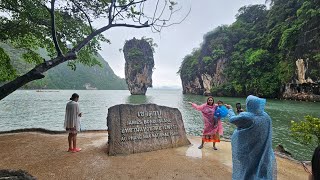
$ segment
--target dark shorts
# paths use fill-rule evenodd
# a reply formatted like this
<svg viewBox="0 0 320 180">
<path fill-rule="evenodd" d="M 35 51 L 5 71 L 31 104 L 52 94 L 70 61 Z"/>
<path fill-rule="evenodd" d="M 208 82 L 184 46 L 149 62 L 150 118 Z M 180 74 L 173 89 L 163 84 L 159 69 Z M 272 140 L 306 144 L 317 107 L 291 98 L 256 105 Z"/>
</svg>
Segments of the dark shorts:
<svg viewBox="0 0 320 180">
<path fill-rule="evenodd" d="M 66 128 L 66 131 L 69 133 L 73 134 L 77 134 L 78 133 L 76 129 L 77 128 Z"/>
</svg>

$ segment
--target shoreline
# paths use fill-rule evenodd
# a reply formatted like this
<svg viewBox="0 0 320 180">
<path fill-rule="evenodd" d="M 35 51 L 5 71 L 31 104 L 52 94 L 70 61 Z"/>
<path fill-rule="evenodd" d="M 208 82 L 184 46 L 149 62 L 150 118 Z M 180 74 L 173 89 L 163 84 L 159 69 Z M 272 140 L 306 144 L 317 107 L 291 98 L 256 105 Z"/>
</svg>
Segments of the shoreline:
<svg viewBox="0 0 320 180">
<path fill-rule="evenodd" d="M 231 179 L 232 169 L 231 142 L 223 141 L 217 144 L 218 151 L 213 151 L 211 143 L 206 143 L 204 148 L 200 150 L 197 148 L 202 138 L 188 135 L 191 145 L 177 148 L 165 149 L 142 153 L 133 154 L 125 156 L 109 156 L 106 154 L 107 150 L 107 130 L 90 130 L 78 134 L 78 144 L 83 150 L 78 153 L 72 153 L 66 152 L 67 148 L 67 132 L 56 131 L 54 135 L 51 131 L 47 132 L 43 130 L 38 133 L 36 127 L 31 129 L 22 129 L 0 134 L 0 169 L 22 169 L 39 179 L 62 179 L 106 179 L 101 177 L 112 174 L 110 178 L 119 179 L 213 179 Z M 276 154 L 278 169 L 278 179 L 286 179 L 291 180 L 293 176 L 295 179 L 307 179 L 308 175 L 298 161 L 282 157 Z M 75 174 L 75 178 L 70 178 L 70 173 Z M 28 130 L 32 132 L 25 132 Z M 74 168 L 75 164 L 77 168 Z"/>
<path fill-rule="evenodd" d="M 14 133 L 31 132 L 35 132 L 49 134 L 65 134 L 66 132 L 67 131 L 50 130 L 43 128 L 24 128 L 22 129 L 17 129 L 6 131 L 0 131 L 0 134 L 9 134 Z M 83 130 L 79 133 L 94 132 L 108 132 L 108 130 L 106 129 L 104 130 Z"/>
<path fill-rule="evenodd" d="M 320 95 L 304 93 L 296 93 L 291 95 L 287 97 L 282 96 L 276 97 L 262 97 L 268 100 L 272 100 L 289 101 L 299 101 L 315 103 L 319 103 L 320 101 Z M 73 90 L 74 91 L 130 91 L 127 89 L 80 89 L 44 89 L 32 88 L 30 89 L 17 89 L 20 91 L 27 91 L 46 92 L 52 92 L 69 91 Z M 165 89 L 167 88 L 150 88 L 147 90 L 170 90 L 177 91 L 181 90 L 181 94 L 187 95 L 185 94 L 193 95 L 197 95 L 206 97 L 209 96 L 221 97 L 236 98 L 242 98 L 244 99 L 248 96 L 219 96 L 208 94 L 200 94 L 186 93 L 182 93 L 182 88 L 180 89 L 172 88 Z"/>
<path fill-rule="evenodd" d="M 21 133 L 41 133 L 50 135 L 61 134 L 67 134 L 66 131 L 50 130 L 42 128 L 25 128 L 21 129 L 18 129 L 6 131 L 0 131 L 0 135 L 10 134 Z M 283 158 L 294 162 L 298 164 L 302 162 L 292 157 L 280 152 L 274 150 L 275 155 L 281 158 Z M 83 130 L 78 134 L 83 133 L 108 133 L 108 130 L 106 129 L 104 130 Z M 219 140 L 221 141 L 230 143 L 232 139 L 223 137 Z M 187 133 L 187 137 L 197 137 L 199 136 L 189 135 Z"/>
</svg>

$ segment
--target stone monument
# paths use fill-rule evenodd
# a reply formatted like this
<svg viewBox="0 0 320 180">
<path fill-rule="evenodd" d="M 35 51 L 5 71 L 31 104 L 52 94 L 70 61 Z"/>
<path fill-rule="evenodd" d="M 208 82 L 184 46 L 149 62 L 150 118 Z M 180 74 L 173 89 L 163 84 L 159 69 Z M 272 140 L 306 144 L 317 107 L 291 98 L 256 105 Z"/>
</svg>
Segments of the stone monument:
<svg viewBox="0 0 320 180">
<path fill-rule="evenodd" d="M 109 108 L 108 111 L 107 123 L 108 129 L 108 150 L 109 155 L 128 154 L 145 152 L 168 148 L 178 147 L 191 144 L 188 139 L 187 139 L 181 114 L 178 109 L 163 106 L 159 106 L 155 104 L 143 104 L 139 105 L 121 104 Z"/>
</svg>

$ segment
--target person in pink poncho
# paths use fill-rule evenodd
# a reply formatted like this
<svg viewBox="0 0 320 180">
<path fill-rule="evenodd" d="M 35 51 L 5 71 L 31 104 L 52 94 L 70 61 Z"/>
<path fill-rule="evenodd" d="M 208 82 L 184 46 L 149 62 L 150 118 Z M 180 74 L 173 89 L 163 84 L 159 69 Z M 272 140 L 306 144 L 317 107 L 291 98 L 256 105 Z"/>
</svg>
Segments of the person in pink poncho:
<svg viewBox="0 0 320 180">
<path fill-rule="evenodd" d="M 214 100 L 211 96 L 207 98 L 207 103 L 200 105 L 194 104 L 196 103 L 189 102 L 192 106 L 195 109 L 202 112 L 203 120 L 204 124 L 204 128 L 202 138 L 202 142 L 200 146 L 197 148 L 201 149 L 203 148 L 204 142 L 213 142 L 213 149 L 216 150 L 217 150 L 216 146 L 216 142 L 220 142 L 220 135 L 224 134 L 223 133 L 223 127 L 221 121 L 222 120 L 218 120 L 218 125 L 216 126 L 214 126 L 214 115 L 217 104 L 214 104 Z"/>
</svg>

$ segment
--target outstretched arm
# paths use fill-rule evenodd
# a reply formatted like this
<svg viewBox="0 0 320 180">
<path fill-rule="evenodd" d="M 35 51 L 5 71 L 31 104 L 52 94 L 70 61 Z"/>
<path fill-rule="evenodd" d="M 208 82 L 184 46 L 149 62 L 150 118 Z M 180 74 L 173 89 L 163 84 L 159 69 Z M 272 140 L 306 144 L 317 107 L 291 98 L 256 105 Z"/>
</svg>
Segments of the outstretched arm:
<svg viewBox="0 0 320 180">
<path fill-rule="evenodd" d="M 198 105 L 194 103 L 190 102 L 187 103 L 191 104 L 193 108 L 199 111 L 202 111 L 204 106 L 205 106 L 205 104 L 201 105 Z"/>
<path fill-rule="evenodd" d="M 230 123 L 234 124 L 239 128 L 241 129 L 250 127 L 253 123 L 253 121 L 249 114 L 245 112 L 243 113 L 238 114 L 240 115 L 235 115 L 235 114 L 231 106 L 230 105 L 226 105 L 226 106 L 229 110 L 228 114 L 229 120 Z"/>
</svg>

